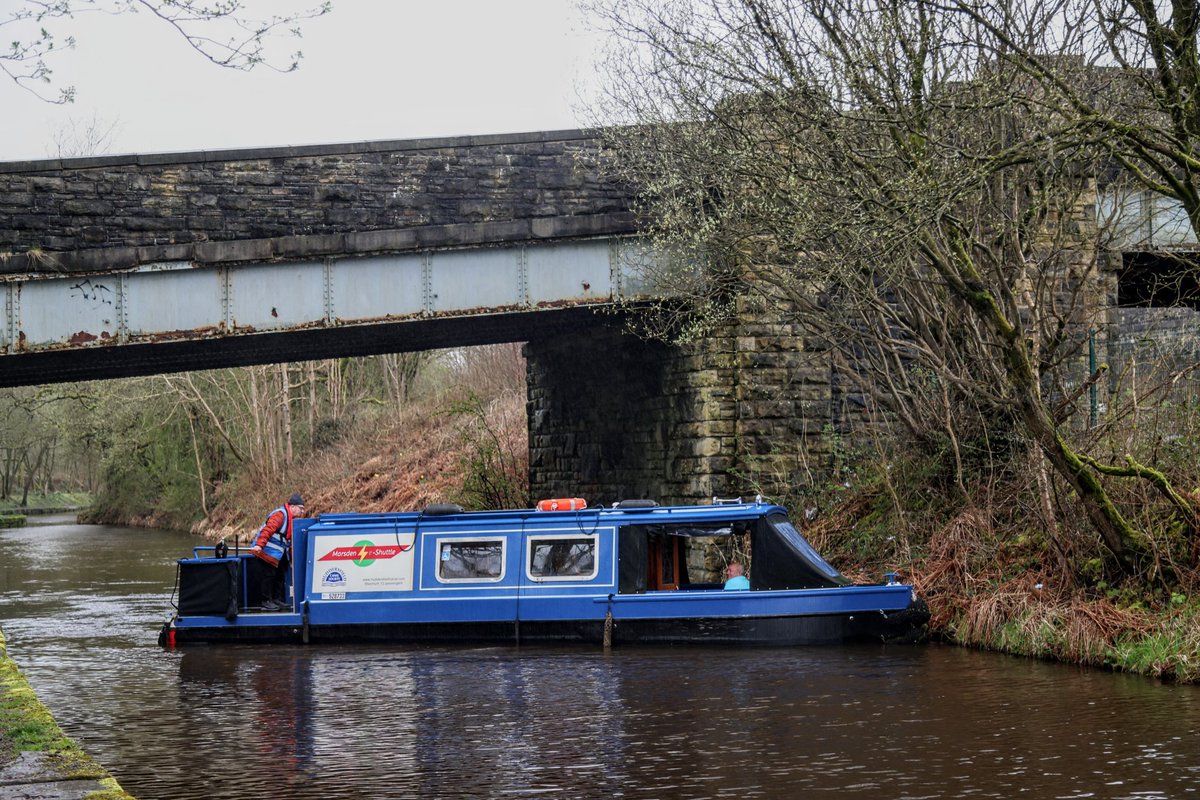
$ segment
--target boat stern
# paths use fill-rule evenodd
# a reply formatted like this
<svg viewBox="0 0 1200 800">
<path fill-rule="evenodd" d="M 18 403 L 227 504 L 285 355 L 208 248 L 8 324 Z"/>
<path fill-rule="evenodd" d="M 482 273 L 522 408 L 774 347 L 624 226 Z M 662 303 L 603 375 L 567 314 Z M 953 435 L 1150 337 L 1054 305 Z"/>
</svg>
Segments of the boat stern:
<svg viewBox="0 0 1200 800">
<path fill-rule="evenodd" d="M 914 590 L 907 607 L 897 610 L 880 610 L 876 612 L 862 613 L 851 616 L 849 622 L 855 638 L 893 644 L 916 644 L 924 642 L 928 637 L 928 626 L 931 616 L 928 605 L 925 600 L 917 596 Z"/>
</svg>

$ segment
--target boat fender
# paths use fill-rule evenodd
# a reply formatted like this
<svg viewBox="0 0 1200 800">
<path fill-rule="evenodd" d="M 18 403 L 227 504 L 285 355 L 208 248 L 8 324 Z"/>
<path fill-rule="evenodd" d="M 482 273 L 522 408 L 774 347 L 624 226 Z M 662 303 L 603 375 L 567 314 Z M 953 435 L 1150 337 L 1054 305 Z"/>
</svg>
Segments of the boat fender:
<svg viewBox="0 0 1200 800">
<path fill-rule="evenodd" d="M 158 639 L 158 646 L 175 649 L 176 641 L 175 630 L 172 625 L 172 621 L 166 621 L 160 631 Z"/>
<path fill-rule="evenodd" d="M 422 513 L 425 516 L 435 516 L 457 514 L 464 513 L 464 509 L 458 504 L 446 503 L 434 504 L 426 506 Z"/>
<path fill-rule="evenodd" d="M 306 645 L 310 643 L 309 601 L 306 598 L 303 603 L 302 616 L 302 630 L 301 639 L 302 643 Z"/>
<path fill-rule="evenodd" d="M 584 498 L 556 498 L 554 499 L 543 499 L 537 503 L 536 510 L 545 512 L 560 511 L 572 511 L 586 509 L 588 504 Z"/>
</svg>

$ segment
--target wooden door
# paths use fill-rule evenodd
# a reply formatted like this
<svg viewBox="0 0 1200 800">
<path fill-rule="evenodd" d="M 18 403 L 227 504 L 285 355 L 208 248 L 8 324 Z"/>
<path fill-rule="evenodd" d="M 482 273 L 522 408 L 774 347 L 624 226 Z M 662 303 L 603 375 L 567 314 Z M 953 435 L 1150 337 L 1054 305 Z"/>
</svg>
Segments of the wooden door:
<svg viewBox="0 0 1200 800">
<path fill-rule="evenodd" d="M 653 539 L 649 542 L 648 555 L 649 559 L 647 589 L 651 591 L 674 590 L 679 588 L 681 568 L 685 551 L 683 537 L 667 536 Z"/>
</svg>

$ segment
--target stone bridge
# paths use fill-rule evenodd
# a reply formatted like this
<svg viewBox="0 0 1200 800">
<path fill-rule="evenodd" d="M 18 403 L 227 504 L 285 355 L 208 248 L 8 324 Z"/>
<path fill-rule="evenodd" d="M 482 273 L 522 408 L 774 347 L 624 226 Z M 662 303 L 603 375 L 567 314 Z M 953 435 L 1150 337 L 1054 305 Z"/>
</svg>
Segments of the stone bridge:
<svg viewBox="0 0 1200 800">
<path fill-rule="evenodd" d="M 0 254 L 0 314 L 0 384 L 9 385 L 132 375 L 192 368 L 419 349 L 511 339 L 580 316 L 560 311 L 612 301 L 623 294 L 617 252 L 634 228 L 625 193 L 596 175 L 594 139 L 581 132 L 42 161 L 0 165 Z"/>
<path fill-rule="evenodd" d="M 595 500 L 653 496 L 663 502 L 703 500 L 748 492 L 754 479 L 747 462 L 795 465 L 799 444 L 819 441 L 830 411 L 828 367 L 799 334 L 747 307 L 742 325 L 685 350 L 625 335 L 619 316 L 594 311 L 638 295 L 632 263 L 637 233 L 628 190 L 602 177 L 598 139 L 586 131 L 523 134 L 226 151 L 95 157 L 0 164 L 0 387 L 515 341 L 527 342 L 531 485 L 535 496 L 580 495 Z"/>
</svg>

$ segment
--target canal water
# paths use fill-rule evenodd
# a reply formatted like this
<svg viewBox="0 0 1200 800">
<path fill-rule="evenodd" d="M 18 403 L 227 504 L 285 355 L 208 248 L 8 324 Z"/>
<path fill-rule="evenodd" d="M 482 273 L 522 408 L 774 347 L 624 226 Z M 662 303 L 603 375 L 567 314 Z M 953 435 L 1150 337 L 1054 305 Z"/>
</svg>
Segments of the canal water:
<svg viewBox="0 0 1200 800">
<path fill-rule="evenodd" d="M 200 542 L 184 534 L 71 524 L 66 518 L 24 529 L 0 530 L 0 620 L 12 655 L 63 727 L 141 800 L 176 798 L 527 798 L 962 798 L 1175 798 L 1200 796 L 1200 688 L 946 647 L 845 647 L 772 650 L 560 647 L 201 646 L 167 652 L 155 644 L 173 592 L 174 561 Z"/>
</svg>

